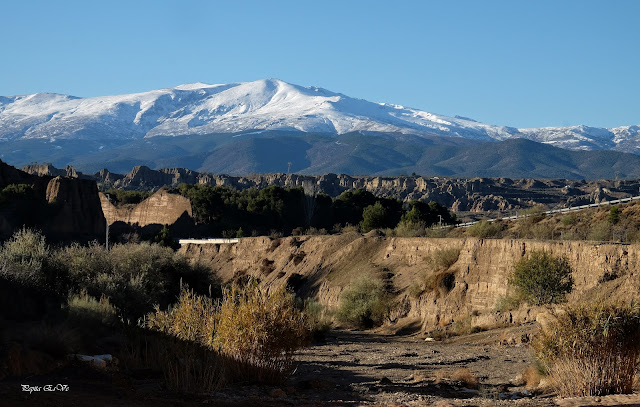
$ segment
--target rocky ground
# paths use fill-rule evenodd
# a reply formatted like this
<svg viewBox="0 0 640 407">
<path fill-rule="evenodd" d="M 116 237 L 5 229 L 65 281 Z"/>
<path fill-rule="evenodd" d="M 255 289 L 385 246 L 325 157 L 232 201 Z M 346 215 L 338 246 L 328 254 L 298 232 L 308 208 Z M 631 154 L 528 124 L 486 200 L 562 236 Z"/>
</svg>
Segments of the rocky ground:
<svg viewBox="0 0 640 407">
<path fill-rule="evenodd" d="M 86 405 L 117 406 L 141 405 L 146 406 L 189 406 L 207 404 L 225 406 L 428 406 L 549 406 L 640 405 L 640 395 L 631 395 L 557 400 L 552 392 L 529 391 L 515 379 L 533 360 L 527 346 L 514 339 L 527 334 L 533 327 L 499 329 L 456 338 L 444 342 L 428 341 L 422 336 L 399 336 L 347 331 L 331 331 L 325 341 L 303 350 L 299 355 L 297 369 L 286 384 L 279 387 L 257 386 L 236 386 L 214 394 L 194 396 L 182 396 L 163 391 L 158 377 L 143 377 L 125 378 L 116 373 L 98 372 L 85 367 L 71 366 L 53 375 L 6 380 L 0 383 L 0 406 L 82 406 Z M 68 385 L 68 390 L 24 392 L 21 388 L 22 384 L 41 385 L 58 383 Z M 468 369 L 469 374 L 457 380 L 450 378 L 463 369 Z"/>
</svg>

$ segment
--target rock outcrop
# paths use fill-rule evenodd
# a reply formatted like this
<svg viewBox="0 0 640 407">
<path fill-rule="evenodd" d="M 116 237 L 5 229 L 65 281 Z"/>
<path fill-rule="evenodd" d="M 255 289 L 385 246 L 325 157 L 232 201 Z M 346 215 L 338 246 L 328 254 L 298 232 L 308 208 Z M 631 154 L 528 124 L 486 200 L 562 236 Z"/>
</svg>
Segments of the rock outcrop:
<svg viewBox="0 0 640 407">
<path fill-rule="evenodd" d="M 636 180 L 590 181 L 555 179 L 466 178 L 406 176 L 386 177 L 355 176 L 331 174 L 317 176 L 277 173 L 242 176 L 202 173 L 182 168 L 153 170 L 145 166 L 137 166 L 126 175 L 114 174 L 105 169 L 92 176 L 102 187 L 145 190 L 155 190 L 163 186 L 174 187 L 181 183 L 223 186 L 239 189 L 264 188 L 270 185 L 285 187 L 305 187 L 335 197 L 346 191 L 361 188 L 381 197 L 392 197 L 403 201 L 418 200 L 427 202 L 435 201 L 457 212 L 479 213 L 489 211 L 499 211 L 503 214 L 537 205 L 543 205 L 554 208 L 575 206 L 638 195 L 640 190 L 640 183 Z M 51 166 L 29 166 L 24 169 L 32 173 L 43 173 L 59 175 Z M 69 168 L 56 171 L 83 177 L 89 177 Z"/>
<path fill-rule="evenodd" d="M 0 189 L 12 184 L 21 184 L 30 185 L 33 189 L 33 195 L 26 200 L 21 200 L 6 202 L 4 206 L 0 208 L 0 236 L 10 236 L 14 230 L 25 225 L 36 227 L 52 237 L 66 239 L 95 239 L 103 236 L 106 226 L 98 194 L 97 186 L 94 180 L 81 179 L 78 175 L 72 177 L 62 176 L 52 177 L 49 173 L 51 168 L 44 166 L 39 170 L 44 175 L 39 175 L 36 166 L 32 166 L 33 174 L 19 170 L 0 161 Z M 73 175 L 76 171 L 69 167 L 65 172 Z"/>
<path fill-rule="evenodd" d="M 122 207 L 117 207 L 113 205 L 103 193 L 99 194 L 103 212 L 110 225 L 118 221 L 133 225 L 137 225 L 142 227 L 153 224 L 166 225 L 171 225 L 184 215 L 192 216 L 192 208 L 189 199 L 177 194 L 170 193 L 165 189 L 161 189 L 140 203 L 135 205 L 126 205 Z"/>
</svg>

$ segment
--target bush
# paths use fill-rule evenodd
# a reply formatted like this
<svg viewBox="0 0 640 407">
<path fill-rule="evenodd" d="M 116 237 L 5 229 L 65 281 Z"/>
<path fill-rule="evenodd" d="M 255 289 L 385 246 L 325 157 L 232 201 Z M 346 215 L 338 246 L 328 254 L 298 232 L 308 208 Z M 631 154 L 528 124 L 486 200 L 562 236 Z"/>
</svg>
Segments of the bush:
<svg viewBox="0 0 640 407">
<path fill-rule="evenodd" d="M 615 225 L 619 222 L 620 212 L 618 206 L 612 206 L 610 210 L 609 216 L 608 219 L 610 223 Z"/>
<path fill-rule="evenodd" d="M 224 291 L 222 300 L 217 306 L 210 298 L 197 295 L 184 288 L 177 304 L 162 312 L 157 306 L 155 313 L 147 315 L 145 326 L 170 335 L 184 341 L 195 343 L 220 353 L 225 359 L 225 372 L 229 380 L 254 382 L 271 384 L 280 383 L 291 373 L 294 352 L 307 342 L 309 333 L 307 322 L 303 313 L 295 307 L 294 297 L 283 288 L 270 293 L 259 287 L 255 280 L 251 280 L 242 287 L 236 284 Z"/>
<path fill-rule="evenodd" d="M 426 232 L 426 227 L 425 223 L 421 221 L 417 222 L 405 222 L 401 221 L 393 231 L 394 234 L 399 237 L 421 237 L 425 236 Z"/>
<path fill-rule="evenodd" d="M 564 301 L 566 294 L 571 292 L 573 285 L 572 270 L 566 258 L 560 257 L 555 257 L 543 251 L 532 251 L 528 258 L 523 258 L 515 264 L 514 271 L 509 277 L 509 284 L 515 286 L 524 300 L 533 305 L 559 303 Z"/>
<path fill-rule="evenodd" d="M 236 361 L 235 371 L 230 372 L 236 380 L 251 381 L 262 383 L 280 383 L 292 372 L 294 352 L 308 341 L 308 332 L 304 314 L 295 307 L 294 296 L 286 291 L 284 287 L 269 293 L 266 289 L 260 288 L 255 280 L 251 280 L 242 288 L 235 284 L 224 292 L 222 301 L 220 305 L 214 340 L 214 346 L 218 348 L 222 354 Z"/>
<path fill-rule="evenodd" d="M 379 202 L 377 202 L 373 205 L 370 205 L 364 208 L 363 213 L 363 219 L 360 224 L 361 231 L 365 233 L 377 228 L 382 228 L 386 226 L 386 222 L 387 212 L 383 205 Z"/>
<path fill-rule="evenodd" d="M 109 300 L 104 295 L 98 300 L 88 295 L 85 290 L 78 294 L 70 295 L 67 304 L 69 316 L 73 321 L 92 324 L 113 324 L 116 320 L 117 312 L 114 306 L 110 304 Z"/>
<path fill-rule="evenodd" d="M 491 222 L 484 220 L 479 222 L 472 225 L 467 229 L 467 233 L 471 236 L 481 238 L 499 238 L 502 232 L 503 228 L 502 223 L 497 221 Z"/>
<path fill-rule="evenodd" d="M 374 279 L 368 276 L 364 276 L 351 285 L 347 290 L 343 292 L 340 298 L 340 304 L 337 313 L 337 318 L 341 321 L 362 328 L 371 328 L 374 326 L 380 325 L 387 316 L 391 307 L 391 300 L 382 281 Z"/>
<path fill-rule="evenodd" d="M 302 303 L 302 308 L 305 315 L 308 329 L 311 335 L 315 339 L 322 339 L 326 333 L 330 330 L 331 325 L 331 321 L 324 307 L 320 303 L 315 300 L 307 298 Z"/>
<path fill-rule="evenodd" d="M 564 397 L 571 396 L 598 396 L 617 393 L 632 393 L 635 373 L 640 361 L 640 306 L 633 304 L 600 305 L 578 306 L 568 309 L 566 313 L 559 315 L 555 323 L 534 338 L 533 345 L 538 357 L 547 369 L 553 382 L 558 386 L 559 394 Z"/>
<path fill-rule="evenodd" d="M 45 237 L 38 231 L 24 228 L 14 233 L 12 237 L 4 243 L 0 251 L 0 275 L 9 280 L 14 281 L 22 285 L 37 288 L 46 291 L 66 295 L 65 291 L 67 287 L 67 276 L 52 259 L 50 249 L 46 242 Z"/>
<path fill-rule="evenodd" d="M 519 308 L 521 304 L 523 299 L 522 299 L 521 295 L 517 294 L 513 295 L 502 296 L 497 299 L 494 309 L 497 312 L 505 312 L 514 310 Z"/>
<path fill-rule="evenodd" d="M 610 221 L 601 221 L 592 225 L 592 226 L 587 237 L 588 240 L 599 241 L 607 241 L 611 240 L 612 236 L 612 229 Z"/>
<path fill-rule="evenodd" d="M 183 282 L 191 287 L 198 293 L 206 293 L 217 284 L 209 269 L 199 264 L 191 264 L 182 256 L 169 248 L 154 244 L 144 243 L 140 244 L 117 244 L 108 252 L 101 246 L 93 244 L 86 247 L 75 245 L 65 248 L 57 253 L 57 263 L 62 263 L 67 270 L 76 292 L 83 289 L 90 295 L 97 298 L 104 294 L 120 311 L 123 317 L 134 320 L 153 310 L 154 303 L 164 307 L 173 302 L 180 293 L 180 283 Z"/>
<path fill-rule="evenodd" d="M 575 215 L 571 214 L 564 216 L 561 221 L 564 226 L 569 226 L 573 225 L 577 223 L 577 219 L 576 219 Z"/>
<path fill-rule="evenodd" d="M 145 324 L 148 328 L 169 334 L 180 339 L 199 343 L 204 346 L 212 347 L 217 317 L 216 313 L 216 309 L 211 299 L 207 297 L 194 294 L 193 292 L 183 287 L 177 304 L 169 307 L 166 311 L 161 311 L 157 305 L 154 313 L 148 314 L 146 318 Z"/>
</svg>

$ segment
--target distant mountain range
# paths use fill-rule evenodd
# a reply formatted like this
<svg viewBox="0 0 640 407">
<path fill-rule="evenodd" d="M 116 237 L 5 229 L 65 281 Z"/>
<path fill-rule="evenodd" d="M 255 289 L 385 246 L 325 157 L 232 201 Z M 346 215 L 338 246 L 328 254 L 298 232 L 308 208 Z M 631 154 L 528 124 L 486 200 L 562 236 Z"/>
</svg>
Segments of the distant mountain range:
<svg viewBox="0 0 640 407">
<path fill-rule="evenodd" d="M 640 177 L 640 157 L 632 153 L 640 153 L 640 126 L 628 126 L 606 129 L 581 126 L 554 128 L 522 129 L 484 124 L 467 118 L 442 116 L 401 106 L 369 102 L 315 87 L 301 87 L 273 79 L 222 85 L 193 84 L 129 95 L 83 98 L 54 94 L 0 97 L 0 159 L 18 166 L 45 161 L 60 167 L 70 164 L 85 172 L 95 172 L 106 166 L 112 171 L 125 172 L 135 165 L 146 165 L 152 168 L 183 167 L 195 170 L 243 175 L 252 172 L 290 172 L 321 174 L 329 172 L 368 175 L 394 175 L 414 172 L 427 175 L 591 178 Z"/>
</svg>

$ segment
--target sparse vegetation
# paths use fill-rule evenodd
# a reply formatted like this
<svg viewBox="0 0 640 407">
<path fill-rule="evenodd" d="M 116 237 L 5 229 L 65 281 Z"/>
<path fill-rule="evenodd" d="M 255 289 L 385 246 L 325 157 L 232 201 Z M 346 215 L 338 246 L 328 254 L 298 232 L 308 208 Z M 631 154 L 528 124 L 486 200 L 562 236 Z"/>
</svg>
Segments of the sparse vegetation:
<svg viewBox="0 0 640 407">
<path fill-rule="evenodd" d="M 435 274 L 431 274 L 425 279 L 424 288 L 425 291 L 430 292 L 436 291 L 439 297 L 443 297 L 447 295 L 455 286 L 455 273 L 448 271 L 444 271 Z"/>
<path fill-rule="evenodd" d="M 137 204 L 141 202 L 151 196 L 152 192 L 148 191 L 125 190 L 123 189 L 112 189 L 114 188 L 104 191 L 104 193 L 109 195 L 111 202 L 117 205 Z"/>
<path fill-rule="evenodd" d="M 551 379 L 557 385 L 560 396 L 590 396 L 632 392 L 635 374 L 640 361 L 640 307 L 636 304 L 597 304 L 573 306 L 557 316 L 557 320 L 547 330 L 543 330 L 534 340 L 533 344 L 538 356 L 548 371 Z"/>
<path fill-rule="evenodd" d="M 599 241 L 609 241 L 612 237 L 612 227 L 610 222 L 604 220 L 593 224 L 589 232 L 588 236 L 588 240 Z"/>
<path fill-rule="evenodd" d="M 443 248 L 435 250 L 426 260 L 428 264 L 432 267 L 434 271 L 443 271 L 447 270 L 458 260 L 461 250 L 460 248 L 455 248 Z"/>
<path fill-rule="evenodd" d="M 341 321 L 362 328 L 371 328 L 381 324 L 388 315 L 391 305 L 391 299 L 385 288 L 384 283 L 378 279 L 372 278 L 369 276 L 364 276 L 357 280 L 346 290 L 340 295 L 340 304 L 337 313 L 337 318 Z"/>
<path fill-rule="evenodd" d="M 517 293 L 518 294 L 513 294 L 499 297 L 496 302 L 494 309 L 497 312 L 506 312 L 514 310 L 519 308 L 523 301 L 521 294 Z"/>
<path fill-rule="evenodd" d="M 515 264 L 514 270 L 509 279 L 509 283 L 515 287 L 524 300 L 533 305 L 550 304 L 564 302 L 566 294 L 571 292 L 573 284 L 572 270 L 566 258 L 560 257 L 556 257 L 544 251 L 532 251 L 528 257 L 524 257 Z"/>
<path fill-rule="evenodd" d="M 472 225 L 467 229 L 467 233 L 471 236 L 481 238 L 499 238 L 503 229 L 503 223 L 497 221 L 491 222 L 484 220 L 479 222 Z"/>
</svg>

